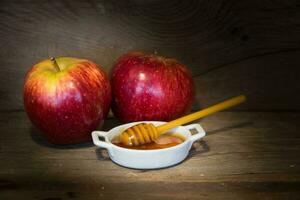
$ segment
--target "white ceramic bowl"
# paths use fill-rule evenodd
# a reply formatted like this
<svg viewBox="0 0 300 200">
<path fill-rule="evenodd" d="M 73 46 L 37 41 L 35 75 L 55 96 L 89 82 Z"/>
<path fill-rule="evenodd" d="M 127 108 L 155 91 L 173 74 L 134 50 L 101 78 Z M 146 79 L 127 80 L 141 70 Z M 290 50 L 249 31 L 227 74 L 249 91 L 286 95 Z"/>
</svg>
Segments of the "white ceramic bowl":
<svg viewBox="0 0 300 200">
<path fill-rule="evenodd" d="M 92 134 L 93 141 L 95 145 L 104 148 L 108 150 L 108 153 L 111 160 L 120 165 L 131 168 L 140 169 L 149 169 L 162 168 L 174 165 L 184 160 L 188 154 L 191 147 L 194 142 L 205 136 L 205 132 L 202 127 L 198 124 L 193 124 L 185 126 L 179 126 L 169 131 L 171 132 L 175 132 L 183 136 L 186 140 L 182 143 L 178 145 L 169 148 L 150 150 L 138 150 L 123 148 L 115 145 L 111 143 L 112 139 L 126 129 L 130 127 L 139 123 L 152 123 L 157 126 L 167 122 L 149 121 L 144 122 L 137 122 L 125 124 L 114 128 L 107 132 L 99 131 L 93 131 Z M 189 129 L 196 129 L 197 133 L 192 135 Z M 104 141 L 99 140 L 99 137 L 102 137 L 106 140 Z"/>
</svg>

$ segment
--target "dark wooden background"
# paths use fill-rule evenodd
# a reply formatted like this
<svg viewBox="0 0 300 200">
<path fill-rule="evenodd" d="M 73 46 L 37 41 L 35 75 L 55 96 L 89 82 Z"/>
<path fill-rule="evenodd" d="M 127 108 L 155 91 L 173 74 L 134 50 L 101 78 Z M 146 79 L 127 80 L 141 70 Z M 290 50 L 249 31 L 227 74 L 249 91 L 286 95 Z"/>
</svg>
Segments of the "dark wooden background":
<svg viewBox="0 0 300 200">
<path fill-rule="evenodd" d="M 228 198 L 246 199 L 261 198 L 268 199 L 299 198 L 300 184 L 300 123 L 300 0 L 189 0 L 185 1 L 177 0 L 52 0 L 26 0 L 22 1 L 0 0 L 0 169 L 0 199 L 17 199 L 30 198 L 54 200 L 84 197 L 88 199 L 100 198 L 104 195 L 108 198 L 129 198 L 128 190 L 134 199 L 152 199 L 157 197 L 169 199 Z M 95 148 L 90 144 L 86 148 L 79 146 L 64 149 L 49 145 L 30 124 L 24 112 L 22 97 L 22 87 L 26 71 L 34 64 L 44 59 L 54 56 L 71 56 L 89 59 L 101 65 L 108 73 L 118 57 L 126 52 L 138 50 L 154 53 L 164 56 L 175 57 L 190 68 L 197 86 L 197 97 L 194 109 L 207 106 L 235 95 L 246 94 L 249 100 L 246 104 L 232 109 L 234 112 L 223 113 L 202 122 L 209 133 L 221 133 L 207 136 L 207 140 L 197 145 L 204 146 L 204 150 L 196 150 L 188 161 L 177 167 L 160 171 L 136 171 L 122 168 L 95 156 Z M 107 129 L 118 123 L 111 118 L 107 123 Z M 221 162 L 225 168 L 218 168 Z M 145 194 L 140 195 L 134 191 Z"/>
<path fill-rule="evenodd" d="M 200 0 L 184 1 L 148 0 L 98 1 L 92 0 L 86 1 L 82 0 L 76 1 L 67 0 L 47 1 L 17 1 L 1 0 L 0 5 L 0 100 L 0 110 L 4 111 L 17 110 L 23 110 L 22 97 L 22 86 L 24 79 L 24 75 L 31 66 L 43 59 L 53 56 L 72 56 L 90 59 L 103 66 L 108 72 L 117 58 L 128 51 L 139 50 L 150 52 L 156 52 L 161 55 L 176 58 L 188 66 L 192 72 L 198 87 L 197 98 L 200 105 L 204 106 L 244 92 L 249 98 L 249 102 L 239 108 L 245 110 L 300 110 L 300 85 L 298 81 L 300 64 L 300 2 L 296 0 L 283 1 L 277 0 L 236 1 L 228 0 L 214 0 L 208 1 Z"/>
</svg>

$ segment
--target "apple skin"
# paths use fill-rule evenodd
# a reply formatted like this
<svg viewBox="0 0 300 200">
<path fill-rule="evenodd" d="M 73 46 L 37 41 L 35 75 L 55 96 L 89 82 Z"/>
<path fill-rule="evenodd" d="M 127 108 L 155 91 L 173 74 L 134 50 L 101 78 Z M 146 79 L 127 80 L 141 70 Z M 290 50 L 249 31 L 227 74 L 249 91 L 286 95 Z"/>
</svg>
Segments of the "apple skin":
<svg viewBox="0 0 300 200">
<path fill-rule="evenodd" d="M 91 138 L 90 133 L 102 124 L 107 115 L 110 108 L 111 98 L 111 88 L 108 78 L 103 70 L 96 64 L 87 60 L 68 57 L 61 57 L 54 60 L 45 60 L 33 66 L 28 72 L 25 79 L 23 94 L 24 105 L 28 116 L 32 122 L 46 137 L 49 142 L 55 144 L 71 144 L 89 141 Z"/>
<path fill-rule="evenodd" d="M 114 114 L 121 122 L 128 122 L 148 120 L 169 121 L 185 115 L 190 111 L 195 95 L 195 85 L 191 75 L 186 67 L 175 59 L 166 58 L 154 55 L 150 55 L 140 52 L 132 52 L 121 57 L 116 63 L 112 71 L 111 78 L 111 83 L 113 95 L 112 108 Z"/>
</svg>

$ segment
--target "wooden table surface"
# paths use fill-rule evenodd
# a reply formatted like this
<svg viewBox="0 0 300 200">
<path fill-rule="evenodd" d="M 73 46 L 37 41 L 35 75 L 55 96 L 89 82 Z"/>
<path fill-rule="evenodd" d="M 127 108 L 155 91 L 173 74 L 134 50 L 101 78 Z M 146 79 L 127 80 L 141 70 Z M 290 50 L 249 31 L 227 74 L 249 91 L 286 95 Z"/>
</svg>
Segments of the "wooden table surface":
<svg viewBox="0 0 300 200">
<path fill-rule="evenodd" d="M 242 1 L 222 0 L 121 0 L 59 0 L 51 1 L 29 0 L 0 0 L 0 200 L 29 199 L 47 200 L 90 199 L 249 199 L 300 199 L 300 86 L 299 81 L 300 67 L 300 0 L 283 1 L 277 0 L 246 0 Z M 50 57 L 69 56 L 89 59 L 100 65 L 109 74 L 117 58 L 130 51 L 144 51 L 178 59 L 188 67 L 192 74 L 196 85 L 196 96 L 194 110 L 204 107 L 233 96 L 244 94 L 248 97 L 248 102 L 227 112 L 219 113 L 200 121 L 208 135 L 201 141 L 196 143 L 185 161 L 176 166 L 158 170 L 137 170 L 121 167 L 110 161 L 105 150 L 98 149 L 91 143 L 62 147 L 48 144 L 38 131 L 32 126 L 24 111 L 22 93 L 25 74 L 35 63 Z M 106 130 L 119 124 L 114 118 L 109 118 L 104 125 Z"/>
<path fill-rule="evenodd" d="M 107 152 L 94 146 L 90 143 L 62 147 L 49 144 L 31 124 L 24 112 L 10 112 L 0 118 L 0 199 L 38 199 L 51 200 L 74 199 L 255 199 L 298 199 L 300 194 L 300 113 L 283 112 L 279 113 L 271 112 L 223 112 L 199 121 L 207 132 L 207 136 L 201 141 L 195 143 L 187 159 L 180 164 L 169 168 L 154 170 L 139 170 L 124 168 L 113 163 L 107 156 Z M 118 124 L 115 119 L 107 119 L 105 130 Z"/>
</svg>

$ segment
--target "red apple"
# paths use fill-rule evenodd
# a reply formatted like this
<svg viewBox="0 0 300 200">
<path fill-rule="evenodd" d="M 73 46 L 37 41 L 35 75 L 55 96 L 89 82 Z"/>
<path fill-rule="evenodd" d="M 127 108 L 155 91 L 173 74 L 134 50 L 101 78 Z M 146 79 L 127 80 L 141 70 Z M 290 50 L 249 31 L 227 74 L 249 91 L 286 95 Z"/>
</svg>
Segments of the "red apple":
<svg viewBox="0 0 300 200">
<path fill-rule="evenodd" d="M 25 81 L 23 94 L 25 109 L 32 123 L 45 135 L 49 142 L 56 144 L 69 144 L 82 142 L 90 140 L 90 133 L 102 123 L 107 115 L 110 107 L 111 97 L 111 90 L 108 78 L 103 70 L 96 64 L 87 60 L 68 57 L 59 57 L 45 60 L 33 66 L 27 74 Z"/>
<path fill-rule="evenodd" d="M 193 102 L 195 94 L 195 87 L 191 75 L 186 67 L 175 59 L 166 58 L 154 55 L 149 55 L 139 52 L 134 52 L 123 56 L 118 60 L 113 69 L 111 82 L 113 94 L 113 99 L 112 108 L 115 115 L 118 118 L 123 122 L 139 121 L 146 120 L 154 120 L 169 121 L 184 115 L 189 111 Z"/>
</svg>

